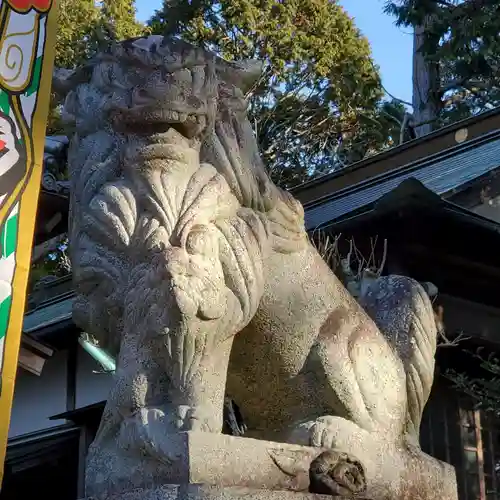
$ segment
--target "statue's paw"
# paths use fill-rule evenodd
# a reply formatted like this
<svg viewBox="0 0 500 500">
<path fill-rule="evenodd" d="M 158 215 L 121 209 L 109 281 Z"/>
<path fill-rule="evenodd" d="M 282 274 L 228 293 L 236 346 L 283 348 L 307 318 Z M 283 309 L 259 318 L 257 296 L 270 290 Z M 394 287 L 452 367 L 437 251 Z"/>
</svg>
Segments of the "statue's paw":
<svg viewBox="0 0 500 500">
<path fill-rule="evenodd" d="M 361 428 L 356 424 L 350 421 L 340 417 L 328 416 L 317 418 L 310 430 L 310 442 L 312 446 L 325 448 L 340 449 L 346 451 L 350 450 L 349 442 L 353 440 L 365 440 L 370 438 L 370 434 Z"/>
<path fill-rule="evenodd" d="M 372 439 L 372 435 L 352 422 L 340 417 L 330 416 L 324 416 L 312 421 L 306 422 L 298 425 L 289 436 L 289 441 L 293 443 L 310 446 L 340 450 L 349 452 L 353 444 Z"/>
<path fill-rule="evenodd" d="M 194 431 L 214 433 L 220 431 L 221 425 L 214 416 L 214 412 L 207 408 L 184 405 L 171 406 L 165 405 L 159 408 L 142 408 L 123 420 L 116 441 L 118 447 L 130 453 L 140 452 L 164 459 L 169 457 L 168 439 L 166 439 L 168 435 L 186 431 Z"/>
<path fill-rule="evenodd" d="M 221 423 L 217 417 L 218 414 L 211 405 L 207 405 L 203 406 L 177 405 L 172 406 L 168 405 L 160 409 L 150 409 L 144 411 L 149 417 L 142 422 L 145 428 L 153 430 L 155 425 L 159 424 L 158 429 L 161 432 L 174 433 L 188 431 L 208 432 L 213 433 L 220 431 Z"/>
</svg>

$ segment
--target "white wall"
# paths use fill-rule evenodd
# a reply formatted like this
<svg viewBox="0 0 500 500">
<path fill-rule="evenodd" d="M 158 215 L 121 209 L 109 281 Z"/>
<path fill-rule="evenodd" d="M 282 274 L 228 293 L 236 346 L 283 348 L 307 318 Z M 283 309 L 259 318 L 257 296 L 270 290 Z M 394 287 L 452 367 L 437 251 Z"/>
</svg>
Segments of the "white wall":
<svg viewBox="0 0 500 500">
<path fill-rule="evenodd" d="M 66 411 L 66 371 L 67 357 L 66 352 L 62 351 L 56 353 L 46 361 L 41 376 L 36 376 L 20 368 L 19 367 L 16 380 L 9 433 L 9 438 L 59 425 L 65 421 L 49 421 L 49 417 Z"/>
<path fill-rule="evenodd" d="M 112 378 L 111 374 L 105 373 L 94 373 L 97 372 L 102 372 L 103 368 L 86 352 L 79 345 L 78 349 L 77 362 L 76 397 L 76 407 L 78 408 L 102 401 L 107 399 L 107 396 L 111 387 Z"/>
<path fill-rule="evenodd" d="M 59 351 L 46 361 L 41 375 L 37 376 L 19 368 L 16 381 L 9 433 L 9 437 L 14 437 L 60 425 L 65 422 L 61 420 L 52 421 L 47 418 L 66 411 L 67 357 L 66 351 Z M 79 346 L 77 355 L 76 380 L 76 409 L 85 406 L 105 400 L 111 387 L 112 379 L 110 374 L 97 374 L 93 372 L 103 370 L 94 359 Z"/>
<path fill-rule="evenodd" d="M 500 197 L 496 197 L 488 201 L 473 208 L 472 211 L 481 216 L 486 217 L 496 222 L 500 222 Z"/>
</svg>

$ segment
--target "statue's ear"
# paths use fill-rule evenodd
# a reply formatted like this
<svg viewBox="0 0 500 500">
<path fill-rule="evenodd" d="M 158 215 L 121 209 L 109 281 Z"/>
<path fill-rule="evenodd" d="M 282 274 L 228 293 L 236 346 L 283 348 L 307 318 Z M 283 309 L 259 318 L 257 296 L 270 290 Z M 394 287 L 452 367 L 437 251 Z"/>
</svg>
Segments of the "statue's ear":
<svg viewBox="0 0 500 500">
<path fill-rule="evenodd" d="M 255 60 L 250 59 L 246 60 L 230 62 L 222 60 L 217 61 L 216 67 L 217 71 L 220 75 L 222 80 L 233 85 L 241 90 L 245 94 L 251 90 L 262 74 L 264 67 L 263 62 Z"/>
</svg>

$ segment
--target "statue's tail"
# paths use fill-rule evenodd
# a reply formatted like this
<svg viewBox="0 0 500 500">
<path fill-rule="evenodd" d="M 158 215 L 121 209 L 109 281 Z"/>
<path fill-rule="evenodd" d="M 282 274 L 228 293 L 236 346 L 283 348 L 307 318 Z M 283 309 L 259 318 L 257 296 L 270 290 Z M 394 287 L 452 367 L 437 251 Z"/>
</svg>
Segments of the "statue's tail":
<svg viewBox="0 0 500 500">
<path fill-rule="evenodd" d="M 417 445 L 419 440 L 419 431 L 423 411 L 431 390 L 434 375 L 435 355 L 437 339 L 437 330 L 435 318 L 430 298 L 422 286 L 415 281 L 407 277 L 392 275 L 373 280 L 359 299 L 361 305 L 372 319 L 399 355 L 403 362 L 406 375 L 406 382 L 408 402 L 408 410 L 406 424 L 407 436 Z"/>
</svg>

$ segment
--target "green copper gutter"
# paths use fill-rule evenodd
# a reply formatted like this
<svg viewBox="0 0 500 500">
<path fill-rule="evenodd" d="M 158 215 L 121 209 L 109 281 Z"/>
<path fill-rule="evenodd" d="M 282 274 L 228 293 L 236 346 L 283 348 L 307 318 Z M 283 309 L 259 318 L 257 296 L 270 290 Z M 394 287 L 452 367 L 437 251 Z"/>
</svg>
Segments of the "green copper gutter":
<svg viewBox="0 0 500 500">
<path fill-rule="evenodd" d="M 83 333 L 79 336 L 78 341 L 79 343 L 84 350 L 102 366 L 103 370 L 108 373 L 114 373 L 116 370 L 116 363 L 114 358 L 108 353 L 103 349 L 99 347 L 97 343 L 88 333 Z"/>
</svg>

